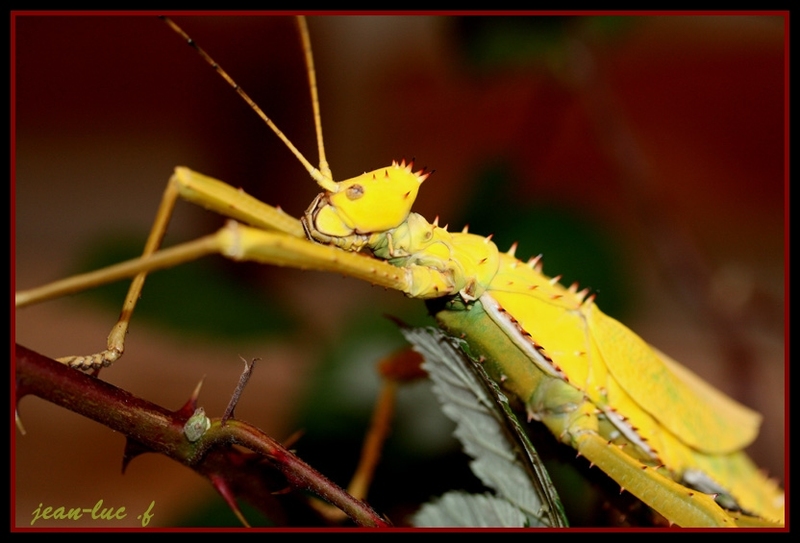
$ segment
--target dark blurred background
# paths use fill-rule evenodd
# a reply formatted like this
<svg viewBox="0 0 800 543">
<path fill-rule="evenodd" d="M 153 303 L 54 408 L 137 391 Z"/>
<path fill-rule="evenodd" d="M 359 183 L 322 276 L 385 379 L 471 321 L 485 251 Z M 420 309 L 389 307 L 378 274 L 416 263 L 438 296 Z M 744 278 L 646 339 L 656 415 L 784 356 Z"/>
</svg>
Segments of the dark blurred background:
<svg viewBox="0 0 800 543">
<path fill-rule="evenodd" d="M 422 188 L 415 210 L 452 228 L 493 235 L 502 250 L 518 239 L 520 259 L 544 253 L 544 273 L 593 288 L 601 308 L 720 388 L 764 414 L 762 433 L 749 452 L 768 472 L 782 480 L 784 461 L 784 318 L 786 186 L 785 18 L 774 16 L 564 17 L 310 17 L 328 159 L 338 180 L 405 158 L 436 170 Z M 220 78 L 156 17 L 21 16 L 14 19 L 16 289 L 28 288 L 140 252 L 164 187 L 176 164 L 225 180 L 298 217 L 319 190 L 291 154 Z M 165 407 L 178 408 L 205 374 L 201 403 L 212 417 L 222 413 L 242 367 L 238 356 L 262 358 L 236 414 L 281 439 L 304 427 L 298 452 L 345 485 L 378 383 L 372 364 L 403 342 L 386 313 L 420 324 L 427 322 L 423 303 L 335 276 L 209 259 L 149 278 L 121 361 L 101 374 L 104 379 Z M 29 434 L 16 440 L 16 520 L 26 526 L 38 504 L 90 507 L 97 501 L 142 511 L 155 499 L 154 525 L 210 524 L 207 503 L 220 501 L 204 479 L 155 454 L 137 458 L 121 476 L 122 436 L 37 399 L 24 399 L 19 410 Z M 294 22 L 284 17 L 174 17 L 236 80 L 313 163 L 317 161 L 307 80 Z M 123 289 L 78 295 L 17 312 L 16 340 L 47 355 L 85 354 L 101 349 L 122 303 Z M 391 466 L 412 465 L 457 449 L 424 383 L 404 390 L 383 478 L 392 482 Z M 166 245 L 216 231 L 224 219 L 180 203 Z M 421 495 L 428 490 L 408 472 L 401 477 Z"/>
</svg>

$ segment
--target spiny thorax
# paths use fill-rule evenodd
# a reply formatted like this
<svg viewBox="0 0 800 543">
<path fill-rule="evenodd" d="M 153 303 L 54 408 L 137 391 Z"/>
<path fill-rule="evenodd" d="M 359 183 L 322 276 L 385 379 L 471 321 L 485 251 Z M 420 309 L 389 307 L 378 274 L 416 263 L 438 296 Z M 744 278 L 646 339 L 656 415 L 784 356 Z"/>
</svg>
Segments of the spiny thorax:
<svg viewBox="0 0 800 543">
<path fill-rule="evenodd" d="M 405 221 L 394 229 L 372 235 L 368 245 L 377 258 L 383 259 L 396 266 L 407 269 L 419 267 L 447 276 L 451 285 L 448 292 L 430 289 L 420 283 L 411 295 L 415 297 L 428 298 L 451 294 L 460 293 L 466 301 L 474 300 L 484 292 L 497 272 L 499 264 L 499 252 L 495 244 L 483 237 L 465 233 L 450 233 L 445 229 L 430 223 L 418 213 L 410 213 Z"/>
</svg>

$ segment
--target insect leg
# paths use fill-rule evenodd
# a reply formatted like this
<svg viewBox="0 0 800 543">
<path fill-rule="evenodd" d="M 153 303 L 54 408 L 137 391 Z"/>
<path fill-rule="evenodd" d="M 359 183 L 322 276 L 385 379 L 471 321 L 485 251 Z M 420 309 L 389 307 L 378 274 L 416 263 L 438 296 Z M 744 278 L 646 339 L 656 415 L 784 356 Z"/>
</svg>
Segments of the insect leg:
<svg viewBox="0 0 800 543">
<path fill-rule="evenodd" d="M 652 467 L 644 464 L 604 438 L 599 433 L 596 407 L 583 399 L 582 393 L 562 381 L 551 378 L 542 390 L 554 403 L 547 399 L 534 400 L 538 417 L 553 433 L 617 482 L 621 488 L 634 495 L 673 523 L 686 527 L 706 526 L 735 527 L 735 521 L 715 501 L 713 496 L 690 489 L 660 474 Z"/>
<path fill-rule="evenodd" d="M 121 356 L 124 348 L 124 340 L 133 310 L 143 287 L 145 277 L 150 271 L 174 266 L 210 254 L 219 254 L 235 260 L 246 260 L 281 266 L 337 272 L 406 293 L 412 292 L 413 281 L 422 277 L 446 287 L 447 277 L 435 271 L 420 268 L 412 272 L 370 257 L 315 243 L 303 238 L 300 222 L 280 211 L 256 200 L 223 183 L 184 169 L 178 169 L 166 189 L 143 254 L 140 258 L 63 280 L 38 288 L 16 293 L 16 306 L 20 307 L 122 279 L 133 277 L 119 320 L 108 337 L 107 349 L 93 355 L 64 357 L 61 362 L 83 369 L 97 368 L 109 365 Z M 272 230 L 249 227 L 233 221 L 213 235 L 158 251 L 174 205 L 179 196 L 219 212 Z"/>
<path fill-rule="evenodd" d="M 180 198 L 235 219 L 263 228 L 280 232 L 285 235 L 302 238 L 304 234 L 300 221 L 222 182 L 184 168 L 176 168 L 165 190 L 138 266 L 131 263 L 126 267 L 116 267 L 112 270 L 99 271 L 70 278 L 38 288 L 16 293 L 16 306 L 20 307 L 124 278 L 133 277 L 118 320 L 108 336 L 106 349 L 92 355 L 63 357 L 60 361 L 71 366 L 86 369 L 108 366 L 118 359 L 124 351 L 124 342 L 133 311 L 142 291 L 147 273 L 152 270 L 166 267 L 197 258 L 215 249 L 208 245 L 198 244 L 185 246 L 177 253 L 171 252 L 155 260 L 148 259 L 159 249 L 169 223 L 176 201 Z M 138 269 L 133 276 L 132 269 Z"/>
</svg>

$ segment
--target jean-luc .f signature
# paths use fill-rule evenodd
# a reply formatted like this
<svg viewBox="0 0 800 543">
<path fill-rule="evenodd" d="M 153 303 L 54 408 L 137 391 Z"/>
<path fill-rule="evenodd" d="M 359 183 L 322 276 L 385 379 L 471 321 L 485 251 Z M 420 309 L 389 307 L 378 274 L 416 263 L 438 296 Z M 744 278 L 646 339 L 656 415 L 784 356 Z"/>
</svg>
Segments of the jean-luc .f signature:
<svg viewBox="0 0 800 543">
<path fill-rule="evenodd" d="M 32 513 L 31 526 L 41 519 L 46 520 L 78 520 L 88 515 L 92 520 L 105 521 L 123 520 L 129 515 L 124 506 L 116 508 L 114 507 L 104 507 L 104 499 L 99 499 L 93 507 L 89 508 L 74 507 L 70 508 L 62 506 L 55 507 L 51 506 L 44 507 L 42 502 Z M 152 501 L 147 509 L 141 514 L 137 515 L 136 519 L 141 521 L 141 526 L 146 527 L 154 516 L 153 509 L 156 502 Z"/>
</svg>

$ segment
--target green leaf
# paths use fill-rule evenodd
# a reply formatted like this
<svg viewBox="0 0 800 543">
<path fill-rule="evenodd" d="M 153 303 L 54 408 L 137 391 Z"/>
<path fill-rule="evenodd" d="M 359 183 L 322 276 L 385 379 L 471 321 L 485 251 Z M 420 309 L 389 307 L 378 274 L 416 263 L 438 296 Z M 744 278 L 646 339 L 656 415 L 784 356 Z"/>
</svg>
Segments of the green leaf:
<svg viewBox="0 0 800 543">
<path fill-rule="evenodd" d="M 444 413 L 457 424 L 455 435 L 462 442 L 465 452 L 474 459 L 470 465 L 473 472 L 486 486 L 494 491 L 494 495 L 450 496 L 433 503 L 426 504 L 411 521 L 417 526 L 447 525 L 520 527 L 527 526 L 566 526 L 567 522 L 559 498 L 541 461 L 504 395 L 479 364 L 471 359 L 465 352 L 465 343 L 450 337 L 435 328 L 403 329 L 405 337 L 425 359 L 424 367 L 434 383 L 434 391 L 441 403 Z M 454 511 L 459 507 L 467 508 L 461 515 Z M 515 509 L 520 514 L 508 514 L 509 507 Z"/>
<path fill-rule="evenodd" d="M 469 494 L 465 492 L 453 491 L 446 494 L 423 507 L 414 517 L 414 526 L 427 527 L 461 526 L 480 527 L 506 527 L 525 526 L 527 521 L 526 515 L 508 501 L 489 494 Z"/>
</svg>

